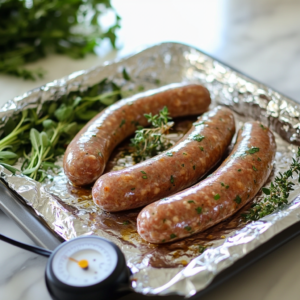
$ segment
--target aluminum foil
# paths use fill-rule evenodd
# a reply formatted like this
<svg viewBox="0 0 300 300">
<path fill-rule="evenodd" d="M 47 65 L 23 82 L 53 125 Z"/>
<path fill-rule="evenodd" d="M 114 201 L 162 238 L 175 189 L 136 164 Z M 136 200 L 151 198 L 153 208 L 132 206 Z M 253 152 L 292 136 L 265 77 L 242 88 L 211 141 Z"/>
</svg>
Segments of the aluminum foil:
<svg viewBox="0 0 300 300">
<path fill-rule="evenodd" d="M 123 250 L 132 273 L 131 284 L 136 293 L 163 295 L 172 293 L 189 297 L 208 286 L 216 275 L 242 257 L 286 228 L 299 221 L 300 215 L 300 198 L 295 197 L 300 191 L 296 189 L 291 196 L 290 204 L 278 211 L 258 221 L 247 224 L 243 223 L 239 212 L 227 220 L 191 238 L 164 245 L 149 244 L 141 239 L 136 232 L 136 217 L 139 210 L 121 213 L 109 214 L 102 211 L 93 204 L 89 190 L 78 190 L 69 184 L 61 168 L 57 173 L 49 173 L 53 179 L 42 184 L 20 174 L 15 175 L 0 166 L 0 175 L 10 188 L 19 194 L 27 204 L 33 207 L 36 214 L 42 217 L 53 231 L 66 240 L 79 236 L 95 234 L 106 238 L 117 244 Z M 161 85 L 177 82 L 197 82 L 207 86 L 213 99 L 212 107 L 218 104 L 226 105 L 235 112 L 237 127 L 241 126 L 245 121 L 255 119 L 270 127 L 276 135 L 277 149 L 274 171 L 266 186 L 278 172 L 284 172 L 290 164 L 300 142 L 299 128 L 300 124 L 299 118 L 300 110 L 298 104 L 266 86 L 246 77 L 199 51 L 186 45 L 174 43 L 164 43 L 147 49 L 128 58 L 89 70 L 74 73 L 62 79 L 54 81 L 7 102 L 0 110 L 0 130 L 8 116 L 27 108 L 40 108 L 45 101 L 56 101 L 62 96 L 72 91 L 85 90 L 107 77 L 119 84 L 124 84 L 122 73 L 124 66 L 134 81 L 124 85 L 124 91 L 142 85 L 147 89 L 156 88 L 158 78 Z M 257 201 L 263 196 L 259 193 L 253 201 Z M 62 166 L 62 157 L 56 162 Z M 241 210 L 249 209 L 249 205 Z"/>
</svg>

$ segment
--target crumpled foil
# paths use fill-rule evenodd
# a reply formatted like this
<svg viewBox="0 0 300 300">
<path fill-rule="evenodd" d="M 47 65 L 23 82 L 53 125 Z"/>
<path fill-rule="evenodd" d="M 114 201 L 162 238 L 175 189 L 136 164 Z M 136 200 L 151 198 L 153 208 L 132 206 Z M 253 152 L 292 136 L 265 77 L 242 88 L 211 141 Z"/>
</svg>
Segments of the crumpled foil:
<svg viewBox="0 0 300 300">
<path fill-rule="evenodd" d="M 106 238 L 117 244 L 126 256 L 127 263 L 132 272 L 131 285 L 137 293 L 163 295 L 172 293 L 189 297 L 208 286 L 217 274 L 251 251 L 300 219 L 300 197 L 293 200 L 300 190 L 296 189 L 291 196 L 290 204 L 278 211 L 257 221 L 246 224 L 242 222 L 241 213 L 250 208 L 249 204 L 231 218 L 211 228 L 188 239 L 164 245 L 149 244 L 141 239 L 136 232 L 136 217 L 139 210 L 113 214 L 105 213 L 94 205 L 89 190 L 78 190 L 70 185 L 61 168 L 57 173 L 49 173 L 53 179 L 42 184 L 20 174 L 14 175 L 1 166 L 0 175 L 10 188 L 19 194 L 27 204 L 33 207 L 36 214 L 42 217 L 50 227 L 54 231 L 66 240 L 83 235 L 95 234 Z M 235 71 L 192 47 L 175 43 L 164 43 L 147 49 L 128 58 L 89 70 L 76 72 L 62 79 L 54 81 L 7 102 L 0 110 L 0 131 L 7 117 L 26 108 L 40 108 L 45 101 L 55 101 L 67 93 L 78 90 L 84 90 L 107 77 L 117 83 L 124 83 L 122 72 L 124 66 L 133 80 L 125 88 L 143 85 L 146 90 L 157 87 L 157 79 L 160 79 L 160 85 L 176 82 L 197 82 L 207 86 L 213 99 L 212 107 L 218 104 L 225 105 L 234 110 L 238 129 L 247 120 L 259 120 L 265 125 L 270 127 L 276 135 L 277 149 L 274 170 L 266 187 L 278 172 L 284 172 L 289 166 L 300 142 L 299 130 L 300 126 L 299 116 L 300 110 L 298 104 L 275 91 Z M 261 199 L 262 195 L 258 194 L 254 201 Z M 62 166 L 62 157 L 56 162 Z"/>
</svg>

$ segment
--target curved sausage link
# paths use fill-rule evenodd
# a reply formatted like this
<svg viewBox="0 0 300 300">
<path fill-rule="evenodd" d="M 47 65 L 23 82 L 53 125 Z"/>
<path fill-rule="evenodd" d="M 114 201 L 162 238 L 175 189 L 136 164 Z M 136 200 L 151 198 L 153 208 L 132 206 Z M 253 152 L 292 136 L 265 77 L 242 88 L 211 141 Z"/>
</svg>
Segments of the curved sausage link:
<svg viewBox="0 0 300 300">
<path fill-rule="evenodd" d="M 151 243 L 161 243 L 183 238 L 195 233 L 202 231 L 216 224 L 232 215 L 251 200 L 257 193 L 266 181 L 270 174 L 276 150 L 276 146 L 274 137 L 271 131 L 260 124 L 256 122 L 246 122 L 239 132 L 236 144 L 231 154 L 215 172 L 210 177 L 191 187 L 168 198 L 156 202 L 149 205 L 142 210 L 138 216 L 138 232 L 142 238 Z"/>
<path fill-rule="evenodd" d="M 171 148 L 163 153 L 143 162 L 122 170 L 108 173 L 100 177 L 96 182 L 92 191 L 94 202 L 103 209 L 111 212 L 131 209 L 134 208 L 144 206 L 163 197 L 173 194 L 195 183 L 217 163 L 220 161 L 232 139 L 235 129 L 234 117 L 231 111 L 224 107 L 220 106 L 202 116 L 179 142 Z"/>
<path fill-rule="evenodd" d="M 149 123 L 143 114 L 148 113 L 157 114 L 165 105 L 168 109 L 171 117 L 175 117 L 199 114 L 207 111 L 211 101 L 208 90 L 203 86 L 196 84 L 182 85 L 184 84 L 173 84 L 157 89 L 138 94 L 130 98 L 122 100 L 112 105 L 93 118 L 76 136 L 69 145 L 64 156 L 64 169 L 65 173 L 71 182 L 79 186 L 92 184 L 99 178 L 103 171 L 111 153 L 116 146 L 127 137 L 131 135 L 135 132 L 137 122 L 144 127 Z"/>
</svg>

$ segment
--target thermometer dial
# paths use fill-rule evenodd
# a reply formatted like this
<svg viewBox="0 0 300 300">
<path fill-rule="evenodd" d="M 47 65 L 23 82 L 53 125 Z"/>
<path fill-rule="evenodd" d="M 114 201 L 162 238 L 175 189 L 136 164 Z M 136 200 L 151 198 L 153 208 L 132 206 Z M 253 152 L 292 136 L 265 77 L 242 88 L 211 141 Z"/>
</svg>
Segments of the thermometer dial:
<svg viewBox="0 0 300 300">
<path fill-rule="evenodd" d="M 129 272 L 126 265 L 124 255 L 117 246 L 105 239 L 94 236 L 87 236 L 78 238 L 64 243 L 53 252 L 49 259 L 46 270 L 46 283 L 49 291 L 53 298 L 58 300 L 103 299 L 113 298 L 113 294 L 123 285 L 128 284 L 129 278 Z"/>
</svg>

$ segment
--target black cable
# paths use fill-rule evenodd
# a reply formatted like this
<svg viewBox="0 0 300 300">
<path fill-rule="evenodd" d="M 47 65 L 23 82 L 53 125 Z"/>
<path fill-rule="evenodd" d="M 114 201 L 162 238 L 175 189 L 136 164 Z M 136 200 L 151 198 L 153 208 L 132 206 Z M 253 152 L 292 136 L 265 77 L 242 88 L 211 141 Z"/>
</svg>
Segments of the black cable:
<svg viewBox="0 0 300 300">
<path fill-rule="evenodd" d="M 15 240 L 9 238 L 1 234 L 0 235 L 0 240 L 1 240 L 10 244 L 31 252 L 38 254 L 43 256 L 48 257 L 51 255 L 52 251 L 47 250 L 39 247 L 33 246 L 19 242 Z"/>
</svg>

